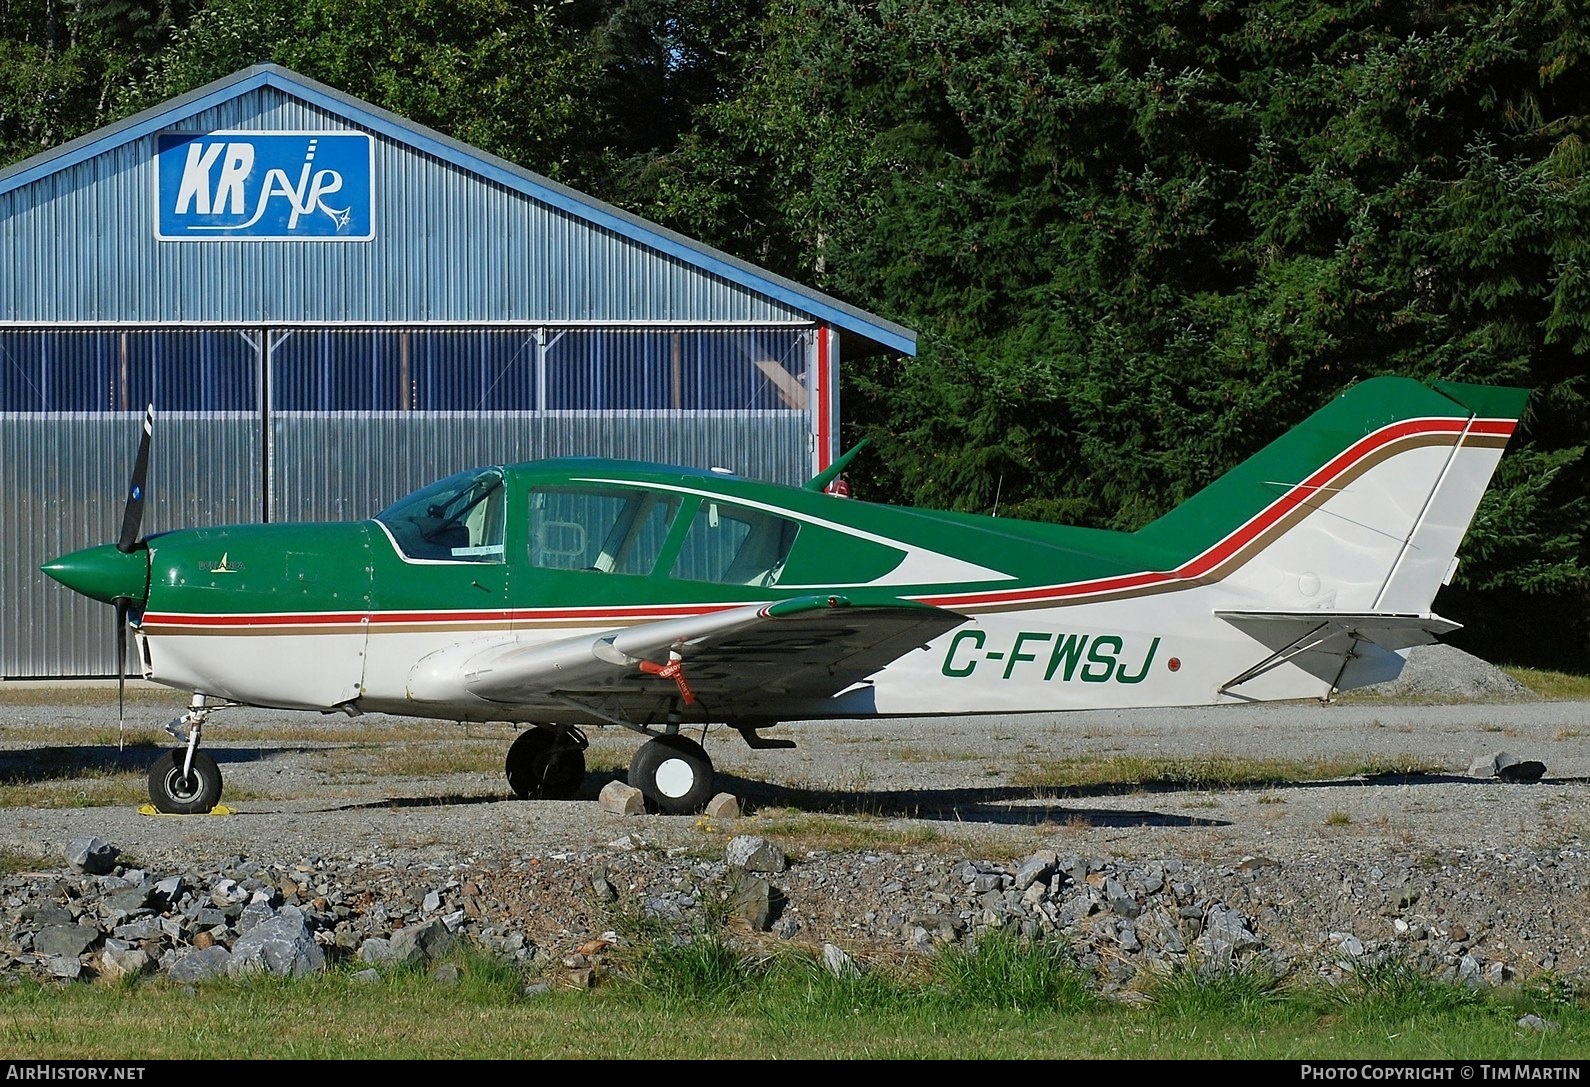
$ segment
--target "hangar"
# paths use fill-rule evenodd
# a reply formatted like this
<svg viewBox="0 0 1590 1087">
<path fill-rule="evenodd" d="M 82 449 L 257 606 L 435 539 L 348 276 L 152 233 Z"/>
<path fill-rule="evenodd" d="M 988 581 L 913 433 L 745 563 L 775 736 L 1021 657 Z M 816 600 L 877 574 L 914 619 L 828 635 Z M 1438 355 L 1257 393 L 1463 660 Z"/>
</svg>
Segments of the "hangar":
<svg viewBox="0 0 1590 1087">
<path fill-rule="evenodd" d="M 283 68 L 259 64 L 0 171 L 0 470 L 5 473 L 10 554 L 0 586 L 11 621 L 0 623 L 0 678 L 111 676 L 116 666 L 109 610 L 51 583 L 37 567 L 56 554 L 115 538 L 145 404 L 157 411 L 144 531 L 233 522 L 364 518 L 423 483 L 465 467 L 559 455 L 604 455 L 730 469 L 746 476 L 798 484 L 837 456 L 841 356 L 916 350 L 914 333 Z"/>
</svg>

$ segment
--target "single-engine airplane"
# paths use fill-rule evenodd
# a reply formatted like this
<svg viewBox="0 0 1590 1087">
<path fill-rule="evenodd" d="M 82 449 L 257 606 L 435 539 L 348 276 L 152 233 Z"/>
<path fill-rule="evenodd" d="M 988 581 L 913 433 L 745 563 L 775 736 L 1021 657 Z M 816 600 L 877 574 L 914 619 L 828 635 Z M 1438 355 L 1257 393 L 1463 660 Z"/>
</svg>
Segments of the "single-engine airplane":
<svg viewBox="0 0 1590 1087">
<path fill-rule="evenodd" d="M 653 812 L 698 812 L 714 794 L 712 761 L 686 729 L 731 726 L 753 747 L 794 747 L 761 731 L 784 721 L 1192 705 L 1318 697 L 1396 677 L 1411 649 L 1457 627 L 1430 610 L 1529 395 L 1520 389 L 1378 377 L 1357 384 L 1178 507 L 1132 533 L 874 504 L 825 492 L 857 450 L 798 488 L 713 471 L 582 457 L 490 466 L 445 477 L 361 522 L 258 524 L 139 533 L 153 409 L 146 416 L 119 541 L 55 558 L 41 569 L 71 589 L 117 607 L 119 672 L 125 675 L 125 630 L 131 629 L 143 677 L 191 693 L 190 709 L 169 726 L 179 741 L 150 767 L 149 794 L 159 812 L 200 813 L 215 808 L 223 778 L 199 740 L 211 713 L 235 705 L 525 725 L 504 760 L 509 789 L 520 798 L 570 799 L 585 777 L 586 728 L 614 724 L 643 735 L 627 774 Z"/>
</svg>

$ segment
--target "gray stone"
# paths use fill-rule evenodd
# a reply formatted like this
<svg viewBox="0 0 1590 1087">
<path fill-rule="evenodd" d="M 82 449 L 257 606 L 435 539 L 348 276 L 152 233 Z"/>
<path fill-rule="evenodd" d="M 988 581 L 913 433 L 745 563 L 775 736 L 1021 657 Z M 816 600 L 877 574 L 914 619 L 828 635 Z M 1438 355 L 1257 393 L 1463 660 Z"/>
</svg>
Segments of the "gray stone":
<svg viewBox="0 0 1590 1087">
<path fill-rule="evenodd" d="M 102 901 L 104 916 L 120 920 L 146 907 L 150 900 L 152 889 L 140 886 L 126 888 L 114 891 L 106 896 Z"/>
<path fill-rule="evenodd" d="M 770 881 L 737 868 L 730 877 L 730 908 L 733 914 L 741 920 L 754 932 L 768 931 L 776 911 L 776 896 Z"/>
<path fill-rule="evenodd" d="M 860 971 L 852 957 L 847 953 L 832 943 L 824 943 L 822 949 L 822 958 L 825 969 L 836 978 L 852 977 L 859 976 Z"/>
<path fill-rule="evenodd" d="M 725 850 L 725 861 L 732 867 L 742 868 L 751 872 L 774 874 L 782 872 L 787 868 L 787 859 L 781 849 L 760 836 L 741 835 L 731 838 Z"/>
<path fill-rule="evenodd" d="M 184 885 L 181 876 L 172 876 L 159 880 L 154 884 L 152 893 L 154 898 L 167 906 L 174 905 L 180 898 L 184 890 Z"/>
<path fill-rule="evenodd" d="M 226 967 L 228 975 L 236 977 L 256 972 L 266 972 L 274 975 L 297 977 L 321 970 L 325 967 L 325 958 L 308 927 L 302 911 L 295 907 L 287 907 L 274 916 L 262 921 L 240 937 L 233 946 L 231 958 Z"/>
<path fill-rule="evenodd" d="M 65 980 L 75 980 L 83 974 L 83 965 L 77 957 L 59 957 L 48 959 L 47 968 L 52 976 Z"/>
<path fill-rule="evenodd" d="M 201 981 L 226 976 L 231 953 L 219 944 L 208 948 L 192 950 L 178 956 L 166 969 L 166 973 L 172 980 L 186 982 Z"/>
<path fill-rule="evenodd" d="M 1545 764 L 1536 760 L 1525 760 L 1509 755 L 1498 755 L 1497 759 L 1496 776 L 1503 781 L 1530 783 L 1538 781 L 1545 772 Z"/>
<path fill-rule="evenodd" d="M 149 915 L 116 927 L 113 931 L 113 935 L 120 939 L 130 941 L 141 941 L 151 939 L 159 939 L 164 933 L 160 917 Z"/>
<path fill-rule="evenodd" d="M 390 939 L 393 962 L 411 965 L 423 964 L 440 958 L 450 953 L 455 945 L 455 939 L 440 921 L 433 921 L 420 925 L 410 925 L 395 931 Z"/>
<path fill-rule="evenodd" d="M 1040 881 L 1047 881 L 1055 870 L 1058 860 L 1056 852 L 1045 850 L 1034 854 L 1020 867 L 1015 877 L 1015 886 L 1018 891 L 1024 892 Z"/>
<path fill-rule="evenodd" d="M 262 923 L 270 920 L 277 915 L 275 909 L 267 903 L 257 902 L 250 902 L 242 911 L 236 920 L 236 927 L 239 933 L 247 933 Z"/>
<path fill-rule="evenodd" d="M 76 957 L 83 953 L 102 936 L 98 929 L 79 925 L 54 925 L 41 930 L 34 936 L 33 951 L 42 956 Z"/>
<path fill-rule="evenodd" d="M 383 937 L 372 937 L 363 941 L 359 946 L 357 953 L 359 960 L 366 963 L 381 965 L 393 963 L 395 958 L 390 939 Z"/>
<path fill-rule="evenodd" d="M 1234 911 L 1222 905 L 1214 905 L 1207 916 L 1205 933 L 1195 942 L 1207 964 L 1213 969 L 1223 969 L 1232 965 L 1241 953 L 1262 946 L 1261 942 L 1241 916 Z"/>
<path fill-rule="evenodd" d="M 105 978 L 114 980 L 126 976 L 136 976 L 152 971 L 156 966 L 148 953 L 138 948 L 124 949 L 107 947 L 100 955 L 100 972 Z"/>
<path fill-rule="evenodd" d="M 114 870 L 116 859 L 120 851 L 109 843 L 99 837 L 85 837 L 72 840 L 66 847 L 65 858 L 76 870 L 95 875 L 108 874 Z"/>
<path fill-rule="evenodd" d="M 75 919 L 71 911 L 62 906 L 50 903 L 34 907 L 24 908 L 19 915 L 24 919 L 40 927 L 52 925 L 67 925 L 75 923 Z"/>
</svg>

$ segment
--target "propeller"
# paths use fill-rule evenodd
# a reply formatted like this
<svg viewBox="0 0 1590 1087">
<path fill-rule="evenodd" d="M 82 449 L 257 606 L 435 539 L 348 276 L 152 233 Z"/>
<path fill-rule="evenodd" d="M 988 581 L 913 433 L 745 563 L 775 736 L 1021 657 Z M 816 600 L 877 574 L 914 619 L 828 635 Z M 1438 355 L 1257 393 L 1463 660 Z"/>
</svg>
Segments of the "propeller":
<svg viewBox="0 0 1590 1087">
<path fill-rule="evenodd" d="M 134 463 L 119 539 L 117 545 L 118 549 L 124 553 L 132 551 L 137 544 L 143 511 L 145 487 L 154 416 L 153 403 L 147 406 L 141 436 Z"/>
<path fill-rule="evenodd" d="M 133 551 L 139 540 L 154 416 L 153 403 L 147 406 L 141 435 L 134 462 L 117 548 L 125 554 Z M 124 724 L 127 621 L 132 601 L 127 597 L 118 595 L 113 602 L 115 608 L 116 666 L 118 682 L 118 751 L 124 750 Z"/>
</svg>

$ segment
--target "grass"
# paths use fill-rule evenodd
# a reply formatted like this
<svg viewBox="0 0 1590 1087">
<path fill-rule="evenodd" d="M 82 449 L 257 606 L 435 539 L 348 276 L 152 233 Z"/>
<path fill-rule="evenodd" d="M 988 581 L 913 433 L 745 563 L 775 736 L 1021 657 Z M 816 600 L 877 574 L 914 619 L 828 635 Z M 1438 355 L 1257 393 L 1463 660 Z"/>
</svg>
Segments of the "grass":
<svg viewBox="0 0 1590 1087">
<path fill-rule="evenodd" d="M 1541 698 L 1550 701 L 1577 701 L 1590 700 L 1590 675 L 1573 674 L 1525 667 L 1503 666 L 1503 671 Z"/>
<path fill-rule="evenodd" d="M 950 849 L 964 850 L 964 842 L 944 836 L 930 826 L 913 826 L 903 829 L 866 816 L 841 817 L 768 807 L 737 827 L 737 833 L 753 833 L 776 839 L 787 849 L 845 851 L 854 851 L 872 848 L 929 848 L 941 844 Z"/>
<path fill-rule="evenodd" d="M 362 981 L 350 965 L 296 980 L 253 976 L 184 986 L 156 978 L 114 983 L 24 983 L 0 989 L 0 1051 L 15 1059 L 236 1059 L 240 1053 L 292 1059 L 503 1059 L 723 1060 L 1022 1059 L 1088 1058 L 1578 1060 L 1590 1039 L 1590 1011 L 1583 997 L 1544 985 L 1525 990 L 1475 990 L 1421 976 L 1398 963 L 1371 967 L 1339 986 L 1292 984 L 1260 971 L 1183 969 L 1152 978 L 1129 1004 L 1104 998 L 1061 943 L 1024 941 L 996 932 L 970 946 L 949 948 L 913 967 L 839 966 L 792 946 L 746 952 L 719 930 L 682 939 L 653 934 L 604 962 L 594 988 L 576 988 L 474 952 L 453 959 L 456 981 L 415 969 L 392 970 Z M 1532 1031 L 1517 1023 L 1526 1012 L 1538 1015 L 1554 1028 Z"/>
</svg>

